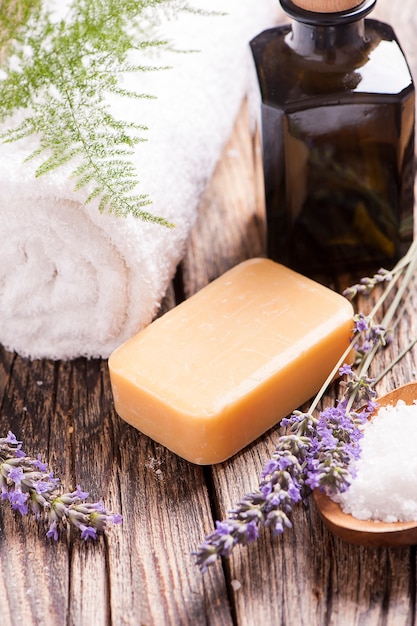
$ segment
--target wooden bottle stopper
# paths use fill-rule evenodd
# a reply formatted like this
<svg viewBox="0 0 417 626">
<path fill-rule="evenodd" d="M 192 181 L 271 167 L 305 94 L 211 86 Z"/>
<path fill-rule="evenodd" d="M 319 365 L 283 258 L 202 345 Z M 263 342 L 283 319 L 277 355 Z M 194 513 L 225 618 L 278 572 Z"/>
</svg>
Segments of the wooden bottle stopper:
<svg viewBox="0 0 417 626">
<path fill-rule="evenodd" d="M 295 5 L 302 9 L 313 12 L 328 13 L 342 12 L 354 8 L 363 2 L 363 0 L 292 0 Z"/>
</svg>

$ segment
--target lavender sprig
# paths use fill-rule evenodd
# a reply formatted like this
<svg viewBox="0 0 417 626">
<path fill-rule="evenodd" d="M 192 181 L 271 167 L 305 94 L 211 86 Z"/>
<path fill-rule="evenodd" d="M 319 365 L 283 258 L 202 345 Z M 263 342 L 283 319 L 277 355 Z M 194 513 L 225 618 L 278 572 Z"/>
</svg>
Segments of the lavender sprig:
<svg viewBox="0 0 417 626">
<path fill-rule="evenodd" d="M 358 379 L 347 364 L 341 369 L 341 374 L 350 374 L 351 380 L 347 383 L 344 399 L 336 406 L 322 410 L 317 418 L 310 413 L 293 412 L 292 416 L 281 421 L 282 426 L 287 427 L 290 433 L 280 436 L 274 453 L 264 466 L 258 490 L 246 495 L 230 513 L 226 520 L 216 522 L 216 529 L 208 535 L 195 554 L 197 564 L 203 573 L 221 556 L 229 556 L 236 544 L 246 545 L 258 539 L 260 526 L 271 527 L 273 535 L 279 535 L 292 526 L 290 514 L 294 506 L 309 495 L 313 489 L 319 488 L 330 495 L 348 489 L 351 477 L 349 466 L 359 455 L 359 441 L 362 435 L 358 425 L 363 424 L 375 407 L 372 381 L 366 378 Z M 350 398 L 359 391 L 360 400 L 367 398 L 367 404 L 360 410 L 348 409 Z"/>
<path fill-rule="evenodd" d="M 362 357 L 373 349 L 377 349 L 380 347 L 384 347 L 392 342 L 392 333 L 381 324 L 375 323 L 371 316 L 366 316 L 361 313 L 354 316 L 355 330 L 359 332 L 353 344 L 357 357 L 358 363 Z"/>
<path fill-rule="evenodd" d="M 384 268 L 380 268 L 372 277 L 365 277 L 361 279 L 359 283 L 355 284 L 344 290 L 343 295 L 348 299 L 352 300 L 359 294 L 367 295 L 371 293 L 375 286 L 381 283 L 391 281 L 393 277 L 393 272 L 389 271 Z"/>
<path fill-rule="evenodd" d="M 28 457 L 22 449 L 22 442 L 18 441 L 13 433 L 9 432 L 6 438 L 0 438 L 0 496 L 3 501 L 8 501 L 13 509 L 17 511 L 22 515 L 33 513 L 38 521 L 45 520 L 50 523 L 46 536 L 57 540 L 59 535 L 58 529 L 68 523 L 77 528 L 80 532 L 82 539 L 97 538 L 97 533 L 105 531 L 111 524 L 119 524 L 123 521 L 121 515 L 108 512 L 101 501 L 94 503 L 85 502 L 90 493 L 84 491 L 78 486 L 74 492 L 64 492 L 59 479 L 55 478 L 45 463 L 41 461 L 39 456 L 35 459 Z"/>
<path fill-rule="evenodd" d="M 377 406 L 375 389 L 376 379 L 368 378 L 367 372 L 375 354 L 392 341 L 391 323 L 417 269 L 417 242 L 414 242 L 407 253 L 397 264 L 391 272 L 381 268 L 372 278 L 366 278 L 343 293 L 347 297 L 352 298 L 359 294 L 369 294 L 375 286 L 385 282 L 387 286 L 368 316 L 358 313 L 353 320 L 353 336 L 352 343 L 326 381 L 314 400 L 307 413 L 294 412 L 290 418 L 282 420 L 281 424 L 289 429 L 289 434 L 280 436 L 273 457 L 265 464 L 260 478 L 259 489 L 245 496 L 223 521 L 217 522 L 214 532 L 208 535 L 195 554 L 197 564 L 204 573 L 219 557 L 229 556 L 236 544 L 245 545 L 257 539 L 260 526 L 271 526 L 274 535 L 280 534 L 291 525 L 290 515 L 294 506 L 314 489 L 319 489 L 330 495 L 347 490 L 352 479 L 352 461 L 356 460 L 360 453 L 361 426 Z M 339 383 L 344 392 L 337 406 L 323 409 L 316 418 L 313 413 L 339 368 L 339 373 L 347 378 Z M 380 310 L 399 279 L 403 279 L 380 324 L 374 321 L 374 316 Z M 343 364 L 352 347 L 356 350 L 355 372 L 349 364 Z M 414 338 L 408 349 L 417 342 Z"/>
</svg>

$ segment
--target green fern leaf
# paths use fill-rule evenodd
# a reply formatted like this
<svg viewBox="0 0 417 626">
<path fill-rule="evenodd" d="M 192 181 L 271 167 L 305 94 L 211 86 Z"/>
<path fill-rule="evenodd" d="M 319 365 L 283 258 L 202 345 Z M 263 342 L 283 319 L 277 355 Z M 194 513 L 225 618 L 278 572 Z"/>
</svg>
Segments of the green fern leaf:
<svg viewBox="0 0 417 626">
<path fill-rule="evenodd" d="M 146 126 L 115 118 L 106 102 L 109 94 L 124 98 L 151 98 L 152 94 L 144 94 L 120 87 L 119 81 L 124 73 L 134 71 L 138 73 L 168 69 L 151 65 L 133 65 L 127 60 L 130 50 L 143 50 L 168 46 L 167 42 L 148 36 L 154 27 L 155 8 L 160 8 L 173 15 L 181 11 L 205 12 L 195 10 L 182 0 L 72 0 L 65 20 L 54 21 L 45 4 L 40 0 L 0 0 L 0 66 L 2 73 L 2 96 L 0 100 L 0 122 L 4 122 L 17 110 L 25 111 L 24 121 L 0 135 L 0 139 L 5 142 L 18 141 L 35 134 L 39 137 L 39 147 L 28 158 L 44 158 L 36 171 L 36 176 L 41 176 L 74 160 L 72 175 L 75 190 L 93 185 L 86 202 L 99 198 L 99 210 L 121 216 L 132 215 L 140 219 L 171 227 L 172 224 L 144 209 L 151 201 L 146 194 L 131 194 L 139 184 L 137 172 L 130 159 L 134 146 L 145 140 Z"/>
</svg>

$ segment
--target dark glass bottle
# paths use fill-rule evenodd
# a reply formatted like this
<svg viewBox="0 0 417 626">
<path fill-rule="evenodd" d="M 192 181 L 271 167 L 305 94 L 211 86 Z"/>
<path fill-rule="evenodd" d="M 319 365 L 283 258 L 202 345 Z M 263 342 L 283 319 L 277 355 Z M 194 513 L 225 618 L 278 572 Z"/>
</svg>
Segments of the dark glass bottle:
<svg viewBox="0 0 417 626">
<path fill-rule="evenodd" d="M 302 9 L 290 0 L 280 0 L 282 7 L 293 20 L 292 24 L 270 29 L 262 33 L 251 42 L 262 96 L 262 127 L 269 256 L 310 276 L 391 266 L 408 247 L 413 237 L 413 198 L 415 98 L 413 81 L 406 61 L 392 28 L 381 22 L 364 18 L 374 7 L 376 0 L 365 0 L 351 9 L 334 13 L 320 13 Z"/>
</svg>

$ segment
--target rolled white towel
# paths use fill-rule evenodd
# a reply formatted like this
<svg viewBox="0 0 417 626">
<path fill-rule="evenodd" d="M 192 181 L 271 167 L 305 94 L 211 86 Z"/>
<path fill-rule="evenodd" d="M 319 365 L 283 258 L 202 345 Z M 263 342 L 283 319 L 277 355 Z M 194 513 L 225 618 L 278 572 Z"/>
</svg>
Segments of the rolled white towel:
<svg viewBox="0 0 417 626">
<path fill-rule="evenodd" d="M 278 0 L 193 0 L 192 5 L 203 9 L 226 11 L 228 16 L 182 16 L 166 25 L 168 35 L 181 49 L 198 49 L 197 53 L 181 54 L 166 53 L 157 62 L 172 65 L 172 69 L 132 76 L 127 80 L 139 80 L 138 89 L 156 95 L 156 100 L 124 101 L 119 115 L 149 126 L 148 141 L 137 146 L 134 157 L 140 181 L 140 192 L 149 195 L 152 201 L 149 211 L 176 223 L 173 230 L 131 218 L 119 218 L 98 212 L 98 201 L 87 204 L 88 188 L 74 191 L 74 181 L 69 178 L 70 169 L 66 166 L 35 179 L 36 161 L 23 162 L 36 146 L 36 138 L 0 145 L 0 341 L 6 348 L 31 358 L 71 359 L 79 356 L 106 357 L 120 344 L 152 320 L 182 257 L 187 236 L 194 222 L 201 193 L 211 176 L 245 94 L 254 89 L 254 72 L 248 42 L 260 30 L 274 23 Z"/>
</svg>

